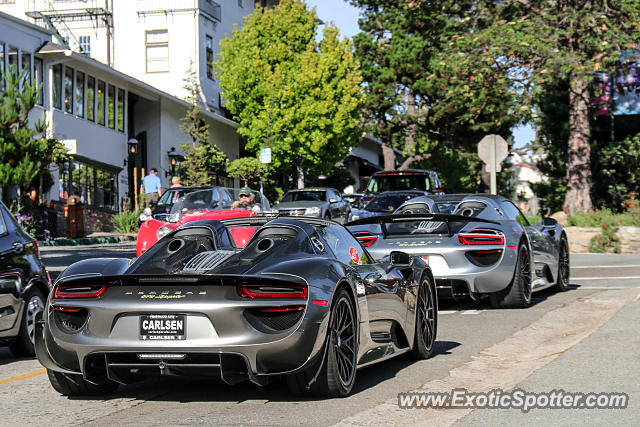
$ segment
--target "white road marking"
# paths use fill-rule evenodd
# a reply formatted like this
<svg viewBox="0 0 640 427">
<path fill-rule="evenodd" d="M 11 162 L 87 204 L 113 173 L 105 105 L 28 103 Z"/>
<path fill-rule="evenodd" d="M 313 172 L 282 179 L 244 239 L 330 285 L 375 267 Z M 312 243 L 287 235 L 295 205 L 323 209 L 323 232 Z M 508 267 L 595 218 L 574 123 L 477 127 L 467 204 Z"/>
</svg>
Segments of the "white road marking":
<svg viewBox="0 0 640 427">
<path fill-rule="evenodd" d="M 607 268 L 629 268 L 640 267 L 640 264 L 632 264 L 630 265 L 611 265 L 591 266 L 572 266 L 569 268 L 574 269 L 593 269 L 598 268 L 596 269 Z"/>
<path fill-rule="evenodd" d="M 472 315 L 481 313 L 484 310 L 467 310 L 461 313 L 464 315 Z"/>
<path fill-rule="evenodd" d="M 634 301 L 639 301 L 640 299 L 640 294 L 638 294 L 635 299 Z"/>
<path fill-rule="evenodd" d="M 630 286 L 626 287 L 622 286 L 580 286 L 575 289 L 640 289 L 640 287 L 636 286 Z"/>
<path fill-rule="evenodd" d="M 612 276 L 608 277 L 571 277 L 571 280 L 631 280 L 640 279 L 640 276 L 621 276 L 619 277 Z"/>
<path fill-rule="evenodd" d="M 457 310 L 438 310 L 438 314 L 453 314 L 457 312 Z"/>
</svg>

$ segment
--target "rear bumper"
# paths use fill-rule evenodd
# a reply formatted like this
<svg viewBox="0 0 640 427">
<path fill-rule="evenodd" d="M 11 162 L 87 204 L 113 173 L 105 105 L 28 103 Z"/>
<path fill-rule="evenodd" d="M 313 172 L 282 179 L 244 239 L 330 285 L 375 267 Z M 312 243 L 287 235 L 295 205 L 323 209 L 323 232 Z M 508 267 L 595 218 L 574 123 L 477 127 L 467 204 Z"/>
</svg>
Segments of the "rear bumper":
<svg viewBox="0 0 640 427">
<path fill-rule="evenodd" d="M 292 328 L 277 334 L 265 333 L 255 330 L 242 336 L 228 337 L 213 336 L 203 339 L 189 338 L 179 341 L 143 341 L 135 337 L 136 333 L 129 337 L 116 336 L 96 337 L 86 333 L 68 334 L 60 330 L 53 319 L 51 308 L 47 312 L 47 319 L 38 323 L 36 331 L 36 353 L 41 364 L 49 369 L 66 373 L 81 374 L 88 380 L 97 383 L 109 379 L 123 383 L 128 383 L 153 375 L 217 377 L 230 384 L 248 379 L 257 384 L 264 384 L 270 376 L 294 373 L 305 368 L 321 350 L 328 325 L 328 310 L 313 305 L 313 310 L 306 309 L 302 319 Z M 118 327 L 112 330 L 117 335 Z"/>
</svg>

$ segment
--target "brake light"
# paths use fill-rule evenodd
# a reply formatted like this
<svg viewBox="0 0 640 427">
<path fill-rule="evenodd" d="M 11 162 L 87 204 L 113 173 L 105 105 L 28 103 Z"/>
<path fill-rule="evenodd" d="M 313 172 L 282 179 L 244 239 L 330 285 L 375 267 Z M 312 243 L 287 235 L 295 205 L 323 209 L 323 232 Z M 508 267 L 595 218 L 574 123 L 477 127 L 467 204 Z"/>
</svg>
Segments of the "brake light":
<svg viewBox="0 0 640 427">
<path fill-rule="evenodd" d="M 504 245 L 504 235 L 498 231 L 487 229 L 474 229 L 469 232 L 465 233 L 460 233 L 458 237 L 460 242 L 465 245 Z"/>
<path fill-rule="evenodd" d="M 242 297 L 254 299 L 276 298 L 283 299 L 306 299 L 308 295 L 308 289 L 306 284 L 285 285 L 280 286 L 268 285 L 239 284 L 237 288 L 238 295 Z"/>
<path fill-rule="evenodd" d="M 55 286 L 54 295 L 54 299 L 71 299 L 92 298 L 96 298 L 102 295 L 107 289 L 108 285 L 104 284 L 92 285 L 61 285 L 59 284 Z"/>
<path fill-rule="evenodd" d="M 366 232 L 357 232 L 353 234 L 359 242 L 365 247 L 369 247 L 370 246 L 377 241 L 378 237 L 370 233 Z"/>
</svg>

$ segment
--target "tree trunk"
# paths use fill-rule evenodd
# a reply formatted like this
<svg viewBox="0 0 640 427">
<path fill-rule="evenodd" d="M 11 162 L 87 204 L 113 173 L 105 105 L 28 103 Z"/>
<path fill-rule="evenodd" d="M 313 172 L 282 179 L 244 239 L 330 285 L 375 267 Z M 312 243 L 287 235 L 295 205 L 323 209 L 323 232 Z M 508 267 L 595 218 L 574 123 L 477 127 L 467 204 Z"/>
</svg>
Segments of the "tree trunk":
<svg viewBox="0 0 640 427">
<path fill-rule="evenodd" d="M 563 208 L 565 212 L 572 214 L 578 211 L 592 211 L 592 203 L 590 195 L 592 180 L 590 161 L 590 134 L 589 111 L 589 88 L 585 76 L 574 70 L 571 74 L 571 86 L 569 90 L 569 102 L 570 110 L 569 121 L 570 129 L 568 145 L 567 184 L 567 191 Z"/>
<path fill-rule="evenodd" d="M 409 93 L 407 101 L 407 117 L 409 121 L 405 129 L 405 136 L 404 153 L 407 157 L 399 169 L 406 169 L 413 163 L 413 159 L 415 156 L 415 140 L 414 138 L 416 130 L 416 125 L 413 121 L 416 109 L 415 106 L 415 97 L 413 93 Z"/>
<path fill-rule="evenodd" d="M 395 170 L 395 153 L 391 145 L 391 141 L 383 142 L 382 149 L 383 156 L 384 162 L 384 170 Z"/>
<path fill-rule="evenodd" d="M 297 183 L 298 189 L 304 188 L 304 179 L 303 160 L 301 159 L 296 163 L 297 179 Z"/>
</svg>

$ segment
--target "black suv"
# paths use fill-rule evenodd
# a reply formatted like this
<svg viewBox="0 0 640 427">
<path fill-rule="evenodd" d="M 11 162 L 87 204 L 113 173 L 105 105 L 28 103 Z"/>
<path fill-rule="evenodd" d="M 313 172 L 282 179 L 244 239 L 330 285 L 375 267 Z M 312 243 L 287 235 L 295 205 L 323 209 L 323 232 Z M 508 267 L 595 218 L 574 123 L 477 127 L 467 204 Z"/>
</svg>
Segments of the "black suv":
<svg viewBox="0 0 640 427">
<path fill-rule="evenodd" d="M 398 170 L 380 171 L 373 174 L 369 182 L 365 191 L 365 195 L 361 202 L 364 205 L 373 199 L 373 196 L 384 191 L 420 190 L 428 192 L 432 194 L 444 194 L 437 172 L 429 170 L 409 169 L 405 170 Z"/>
<path fill-rule="evenodd" d="M 35 355 L 34 346 L 35 322 L 37 314 L 43 311 L 50 289 L 50 279 L 40 259 L 37 241 L 21 228 L 17 220 L 4 204 L 0 202 L 0 345 L 8 345 L 12 353 L 18 357 Z"/>
</svg>

